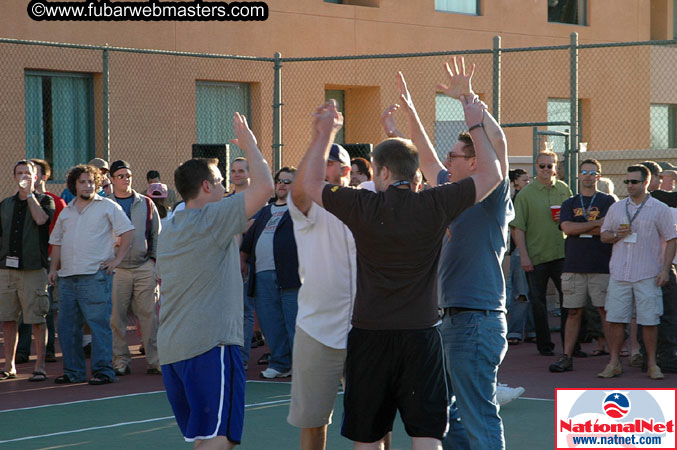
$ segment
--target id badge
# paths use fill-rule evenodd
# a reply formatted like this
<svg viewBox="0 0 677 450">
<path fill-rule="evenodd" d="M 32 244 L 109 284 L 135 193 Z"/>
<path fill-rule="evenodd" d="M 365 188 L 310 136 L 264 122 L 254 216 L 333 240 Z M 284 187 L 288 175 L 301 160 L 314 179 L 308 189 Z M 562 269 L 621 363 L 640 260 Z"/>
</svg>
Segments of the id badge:
<svg viewBox="0 0 677 450">
<path fill-rule="evenodd" d="M 18 269 L 19 267 L 19 259 L 18 257 L 14 257 L 8 256 L 6 259 L 6 267 Z"/>
<path fill-rule="evenodd" d="M 634 232 L 630 234 L 624 239 L 625 244 L 626 243 L 633 243 L 633 244 L 637 242 L 637 234 L 638 233 Z"/>
<path fill-rule="evenodd" d="M 593 236 L 589 234 L 582 234 L 581 233 L 580 238 L 592 238 Z"/>
</svg>

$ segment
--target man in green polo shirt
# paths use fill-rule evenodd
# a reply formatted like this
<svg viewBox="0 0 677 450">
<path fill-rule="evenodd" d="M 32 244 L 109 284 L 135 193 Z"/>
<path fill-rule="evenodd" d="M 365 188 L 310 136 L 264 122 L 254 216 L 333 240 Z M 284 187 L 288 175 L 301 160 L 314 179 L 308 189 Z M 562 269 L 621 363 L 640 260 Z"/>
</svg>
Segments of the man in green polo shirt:
<svg viewBox="0 0 677 450">
<path fill-rule="evenodd" d="M 537 174 L 533 182 L 523 188 L 515 199 L 515 218 L 510 224 L 515 242 L 520 252 L 521 265 L 526 273 L 530 291 L 530 301 L 532 302 L 538 350 L 541 355 L 552 357 L 554 346 L 551 340 L 546 305 L 546 295 L 548 279 L 552 279 L 559 293 L 559 304 L 562 310 L 561 319 L 561 330 L 565 329 L 566 313 L 561 307 L 562 303 L 561 276 L 564 260 L 564 235 L 559 226 L 559 208 L 563 201 L 572 196 L 572 192 L 565 183 L 556 179 L 557 155 L 549 151 L 543 151 L 536 157 L 536 166 Z"/>
</svg>

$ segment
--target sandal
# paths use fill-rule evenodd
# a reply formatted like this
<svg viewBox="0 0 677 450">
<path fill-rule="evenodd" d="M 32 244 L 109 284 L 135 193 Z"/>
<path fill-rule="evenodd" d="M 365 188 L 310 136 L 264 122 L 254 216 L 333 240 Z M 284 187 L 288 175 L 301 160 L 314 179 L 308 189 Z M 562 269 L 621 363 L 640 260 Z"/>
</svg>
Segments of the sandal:
<svg viewBox="0 0 677 450">
<path fill-rule="evenodd" d="M 46 372 L 42 371 L 33 371 L 33 376 L 28 379 L 29 382 L 38 382 L 45 381 L 47 380 L 47 376 Z"/>
<path fill-rule="evenodd" d="M 0 371 L 0 380 L 14 379 L 17 378 L 17 373 L 15 372 Z"/>
<path fill-rule="evenodd" d="M 592 356 L 605 356 L 610 354 L 605 350 L 603 349 L 595 349 L 589 354 Z"/>
<path fill-rule="evenodd" d="M 521 340 L 517 338 L 508 338 L 507 341 L 508 345 L 516 345 L 520 344 Z"/>
<path fill-rule="evenodd" d="M 630 352 L 627 350 L 621 350 L 619 354 L 620 357 L 626 357 L 630 356 Z"/>
</svg>

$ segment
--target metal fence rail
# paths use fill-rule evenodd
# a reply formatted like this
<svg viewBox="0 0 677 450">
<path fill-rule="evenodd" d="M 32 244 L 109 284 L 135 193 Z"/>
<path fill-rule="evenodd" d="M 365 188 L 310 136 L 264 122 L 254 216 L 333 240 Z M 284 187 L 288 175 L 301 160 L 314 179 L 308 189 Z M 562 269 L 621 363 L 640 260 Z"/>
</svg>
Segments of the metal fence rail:
<svg viewBox="0 0 677 450">
<path fill-rule="evenodd" d="M 442 159 L 465 126 L 459 102 L 439 94 L 435 86 L 446 79 L 442 63 L 458 55 L 477 65 L 472 85 L 507 131 L 510 155 L 528 157 L 549 145 L 570 162 L 565 174 L 575 191 L 577 162 L 592 155 L 602 162 L 603 170 L 618 184 L 628 164 L 650 159 L 677 163 L 677 92 L 673 80 L 677 65 L 677 41 L 654 41 L 601 44 L 579 44 L 574 33 L 569 45 L 523 48 L 502 48 L 500 38 L 495 38 L 493 48 L 462 51 L 299 58 L 287 58 L 277 53 L 271 57 L 191 53 L 0 39 L 2 118 L 0 164 L 10 167 L 17 160 L 32 156 L 46 159 L 54 166 L 53 191 L 61 190 L 67 168 L 95 157 L 129 160 L 134 170 L 136 189 L 144 190 L 146 170 L 157 169 L 171 186 L 173 169 L 203 144 L 217 149 L 228 163 L 243 153 L 235 147 L 225 147 L 233 137 L 232 114 L 235 109 L 246 114 L 259 140 L 259 146 L 274 168 L 298 164 L 308 143 L 312 108 L 329 97 L 337 99 L 345 115 L 345 128 L 336 140 L 348 144 L 374 144 L 386 137 L 379 125 L 379 116 L 388 105 L 399 101 L 395 74 L 403 71 L 423 122 Z M 2 197 L 13 193 L 11 179 L 0 183 Z M 588 154 L 578 155 L 579 142 L 587 143 Z M 405 120 L 398 118 L 399 127 L 407 134 Z M 514 158 L 525 165 L 528 158 Z"/>
</svg>

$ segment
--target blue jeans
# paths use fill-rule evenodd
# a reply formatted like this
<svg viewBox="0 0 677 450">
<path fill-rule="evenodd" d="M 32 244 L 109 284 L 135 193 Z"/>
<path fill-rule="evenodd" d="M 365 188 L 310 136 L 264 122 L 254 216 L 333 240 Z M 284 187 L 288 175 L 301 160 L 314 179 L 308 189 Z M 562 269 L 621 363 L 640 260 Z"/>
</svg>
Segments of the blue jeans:
<svg viewBox="0 0 677 450">
<path fill-rule="evenodd" d="M 59 277 L 59 306 L 58 325 L 59 337 L 63 354 L 64 373 L 74 382 L 81 382 L 86 380 L 86 362 L 82 344 L 82 331 L 83 321 L 88 324 L 92 332 L 91 375 L 105 376 L 114 380 L 115 376 L 112 363 L 112 335 L 111 324 L 113 275 L 109 275 L 102 271 L 89 275 L 76 275 L 65 277 Z"/>
<path fill-rule="evenodd" d="M 243 329 L 244 341 L 242 349 L 241 347 L 242 355 L 242 360 L 244 365 L 247 365 L 250 357 L 252 340 L 253 336 L 255 320 L 255 313 L 254 298 L 247 296 L 248 288 L 248 283 L 246 280 L 244 284 L 243 298 L 244 306 Z"/>
<path fill-rule="evenodd" d="M 261 328 L 271 352 L 271 358 L 268 366 L 280 372 L 286 372 L 290 370 L 296 318 L 298 307 L 298 288 L 290 289 L 282 289 L 277 282 L 277 276 L 275 271 L 264 271 L 256 273 L 255 306 Z"/>
<path fill-rule="evenodd" d="M 448 371 L 450 375 L 452 387 L 458 406 L 458 410 L 472 449 L 504 449 L 505 445 L 502 421 L 499 415 L 499 408 L 496 398 L 497 376 L 498 368 L 507 352 L 507 326 L 504 312 L 494 311 L 464 311 L 450 316 L 445 313 L 440 330 L 442 335 Z"/>
<path fill-rule="evenodd" d="M 528 298 L 529 290 L 526 275 L 521 266 L 519 249 L 515 248 L 510 256 L 510 271 L 506 280 L 506 304 L 508 312 L 508 339 L 524 339 L 524 333 L 529 337 L 535 337 L 532 309 Z M 528 301 L 517 301 L 516 299 L 523 295 Z"/>
</svg>

